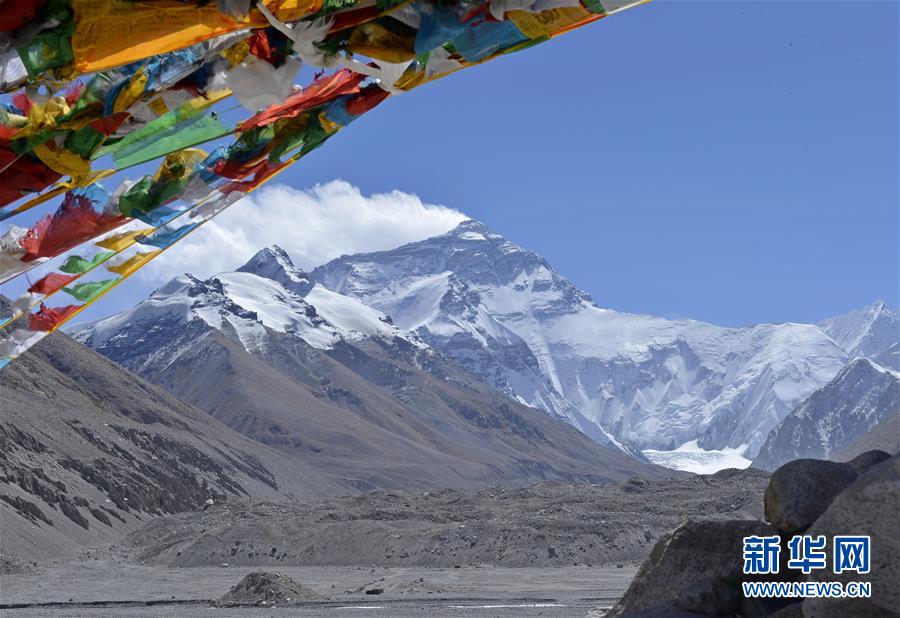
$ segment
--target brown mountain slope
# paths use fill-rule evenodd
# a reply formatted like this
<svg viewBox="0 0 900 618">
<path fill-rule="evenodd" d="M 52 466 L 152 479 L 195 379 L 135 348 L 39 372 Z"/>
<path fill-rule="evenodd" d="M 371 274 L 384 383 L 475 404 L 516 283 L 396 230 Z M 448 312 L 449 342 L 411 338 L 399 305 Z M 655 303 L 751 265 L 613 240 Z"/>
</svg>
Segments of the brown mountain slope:
<svg viewBox="0 0 900 618">
<path fill-rule="evenodd" d="M 305 499 L 353 492 L 352 488 L 323 472 L 245 437 L 193 407 L 132 374 L 60 333 L 49 337 L 0 373 L 0 554 L 29 562 L 67 556 L 89 545 L 112 541 L 157 515 L 200 509 L 209 497 L 216 502 L 251 498 L 272 500 Z"/>
<path fill-rule="evenodd" d="M 512 401 L 442 356 L 419 349 L 404 340 L 375 338 L 352 344 L 341 342 L 328 352 L 311 347 L 298 337 L 270 331 L 252 355 L 236 341 L 196 319 L 167 333 L 155 332 L 152 348 L 139 345 L 124 349 L 101 348 L 127 366 L 139 366 L 143 376 L 241 432 L 354 483 L 357 488 L 421 488 L 474 487 L 500 483 L 520 485 L 548 479 L 596 482 L 622 480 L 638 474 L 655 478 L 677 474 L 598 445 L 567 424 Z"/>
</svg>

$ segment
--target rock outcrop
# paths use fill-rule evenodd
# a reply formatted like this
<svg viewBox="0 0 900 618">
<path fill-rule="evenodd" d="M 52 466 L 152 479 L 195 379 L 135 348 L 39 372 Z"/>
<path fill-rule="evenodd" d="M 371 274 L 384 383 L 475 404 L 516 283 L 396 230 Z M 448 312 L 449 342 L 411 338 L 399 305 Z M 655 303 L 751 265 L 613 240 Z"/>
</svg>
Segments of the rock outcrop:
<svg viewBox="0 0 900 618">
<path fill-rule="evenodd" d="M 848 464 L 810 459 L 801 459 L 787 463 L 774 472 L 770 479 L 765 495 L 765 518 L 778 529 L 785 532 L 799 532 L 811 525 L 828 507 L 834 498 L 857 478 L 857 472 Z"/>
<path fill-rule="evenodd" d="M 871 450 L 861 454 L 847 462 L 859 476 L 871 468 L 887 460 L 891 459 L 891 455 L 885 451 L 879 450 Z"/>
<path fill-rule="evenodd" d="M 868 599 L 809 599 L 804 602 L 804 614 L 817 616 L 884 615 L 900 615 L 900 456 L 896 456 L 872 467 L 834 500 L 822 516 L 809 528 L 808 535 L 822 535 L 830 540 L 835 535 L 868 535 L 871 540 L 871 565 L 869 574 L 845 573 L 836 576 L 830 569 L 814 570 L 808 578 L 814 581 L 866 581 L 872 583 L 872 597 Z"/>
<path fill-rule="evenodd" d="M 660 539 L 620 601 L 605 615 L 615 617 L 634 617 L 722 615 L 752 618 L 869 617 L 900 615 L 900 536 L 897 523 L 900 519 L 900 454 L 892 457 L 878 450 L 861 454 L 848 465 L 818 460 L 798 460 L 781 467 L 772 475 L 766 493 L 766 523 L 759 521 L 688 521 Z M 750 581 L 871 583 L 871 598 L 801 598 L 747 599 L 740 583 Z M 742 563 L 742 541 L 744 536 L 769 536 L 780 535 L 781 555 L 777 575 L 744 575 Z M 840 534 L 870 537 L 871 567 L 868 573 L 846 572 L 836 576 L 833 572 L 833 537 Z M 828 567 L 814 569 L 808 574 L 786 567 L 789 554 L 787 542 L 798 532 L 827 539 Z"/>
<path fill-rule="evenodd" d="M 694 521 L 686 522 L 659 540 L 637 574 L 633 582 L 610 616 L 626 616 L 634 613 L 667 616 L 673 611 L 684 610 L 709 615 L 734 614 L 738 612 L 740 601 L 741 561 L 742 541 L 744 536 L 769 536 L 777 533 L 772 527 L 760 521 Z"/>
</svg>

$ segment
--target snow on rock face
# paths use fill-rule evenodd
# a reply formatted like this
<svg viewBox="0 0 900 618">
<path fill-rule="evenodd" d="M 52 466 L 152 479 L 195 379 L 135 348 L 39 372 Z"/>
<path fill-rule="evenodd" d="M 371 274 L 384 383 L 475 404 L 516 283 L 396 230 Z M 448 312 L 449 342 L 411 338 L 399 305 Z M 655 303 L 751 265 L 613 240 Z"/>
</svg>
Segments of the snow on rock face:
<svg viewBox="0 0 900 618">
<path fill-rule="evenodd" d="M 672 449 L 694 440 L 703 450 L 744 449 L 747 457 L 755 455 L 769 431 L 809 394 L 832 378 L 847 361 L 847 353 L 817 326 L 797 324 L 762 325 L 746 328 L 725 328 L 688 320 L 673 321 L 650 316 L 627 314 L 599 308 L 588 294 L 554 271 L 544 258 L 509 241 L 478 222 L 466 221 L 450 233 L 387 251 L 339 258 L 310 272 L 310 279 L 340 294 L 353 297 L 392 316 L 396 326 L 416 332 L 432 346 L 456 359 L 484 380 L 524 402 L 566 419 L 586 431 L 588 426 L 613 440 L 647 449 Z"/>
<path fill-rule="evenodd" d="M 220 274 L 203 281 L 187 275 L 172 280 L 130 310 L 89 325 L 75 334 L 76 338 L 132 369 L 140 369 L 139 365 L 129 365 L 128 358 L 140 359 L 141 365 L 158 362 L 148 351 L 169 333 L 178 332 L 188 322 L 199 320 L 240 342 L 250 352 L 262 350 L 268 335 L 267 329 L 296 336 L 318 349 L 329 349 L 341 340 L 357 340 L 367 337 L 404 337 L 421 348 L 425 345 L 396 328 L 385 315 L 353 299 L 310 284 L 306 274 L 294 267 L 287 255 L 278 246 L 262 250 L 236 272 Z M 305 299 L 299 291 L 308 291 Z"/>
<path fill-rule="evenodd" d="M 877 364 L 883 367 L 892 369 L 896 371 L 900 371 L 900 343 L 894 343 L 894 344 L 871 358 Z"/>
<path fill-rule="evenodd" d="M 799 458 L 828 458 L 853 444 L 857 439 L 871 430 L 883 420 L 900 410 L 900 372 L 880 366 L 868 359 L 858 357 L 840 371 L 832 380 L 810 395 L 775 428 L 770 432 L 753 464 L 757 467 L 773 470 L 788 461 Z"/>
<path fill-rule="evenodd" d="M 338 330 L 343 338 L 349 340 L 355 340 L 375 336 L 390 338 L 397 336 L 403 337 L 422 347 L 421 343 L 395 327 L 389 318 L 382 313 L 367 306 L 355 299 L 335 293 L 320 285 L 316 285 L 305 295 L 305 301 L 316 309 L 319 315 Z"/>
<path fill-rule="evenodd" d="M 144 346 L 152 347 L 158 344 L 158 338 L 179 330 L 190 321 L 199 320 L 237 340 L 250 352 L 264 343 L 268 328 L 276 331 L 296 334 L 315 347 L 328 348 L 340 339 L 340 332 L 316 314 L 316 310 L 298 295 L 285 289 L 280 283 L 248 273 L 236 272 L 221 274 L 203 281 L 188 275 L 174 279 L 130 310 L 92 324 L 75 334 L 77 339 L 128 366 L 123 360 L 131 356 L 147 358 L 147 354 L 141 352 Z"/>
<path fill-rule="evenodd" d="M 824 320 L 818 325 L 852 356 L 876 357 L 897 344 L 900 337 L 900 313 L 890 308 L 882 299 L 867 307 Z"/>
<path fill-rule="evenodd" d="M 251 273 L 263 278 L 272 280 L 277 282 L 287 289 L 301 295 L 305 295 L 312 286 L 306 273 L 295 267 L 290 258 L 285 251 L 276 245 L 259 250 L 245 265 L 238 268 L 238 272 L 244 272 Z"/>
</svg>

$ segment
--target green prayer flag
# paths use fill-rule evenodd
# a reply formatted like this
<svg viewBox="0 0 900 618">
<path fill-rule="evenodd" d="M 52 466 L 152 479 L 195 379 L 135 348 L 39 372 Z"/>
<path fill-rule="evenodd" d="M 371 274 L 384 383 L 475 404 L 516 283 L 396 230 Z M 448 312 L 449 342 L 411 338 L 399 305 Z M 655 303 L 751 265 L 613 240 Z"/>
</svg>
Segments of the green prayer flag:
<svg viewBox="0 0 900 618">
<path fill-rule="evenodd" d="M 607 13 L 600 0 L 583 0 L 583 4 L 585 8 L 589 11 L 593 13 L 604 15 Z"/>
<path fill-rule="evenodd" d="M 86 159 L 90 158 L 93 152 L 105 141 L 106 137 L 103 133 L 90 126 L 85 126 L 78 130 L 70 133 L 65 140 L 64 145 L 66 149 Z"/>
<path fill-rule="evenodd" d="M 118 168 L 130 167 L 177 151 L 227 135 L 232 131 L 220 121 L 215 114 L 197 117 L 197 110 L 180 108 L 161 117 L 134 131 L 115 143 L 100 149 L 96 157 L 111 154 Z"/>
<path fill-rule="evenodd" d="M 330 13 L 333 12 L 351 7 L 356 4 L 356 0 L 324 0 L 321 11 L 322 14 Z M 384 4 L 388 5 L 395 4 L 391 2 L 385 2 Z M 380 5 L 379 9 L 383 10 Z"/>
<path fill-rule="evenodd" d="M 157 180 L 150 176 L 144 177 L 120 196 L 118 204 L 120 213 L 127 217 L 140 218 L 140 213 L 149 213 L 160 206 L 178 197 L 189 180 L 190 175 L 186 175 L 180 178 L 166 178 Z"/>
<path fill-rule="evenodd" d="M 73 297 L 85 303 L 91 301 L 119 281 L 119 278 L 106 280 L 80 283 L 71 287 L 64 287 L 63 290 Z"/>
<path fill-rule="evenodd" d="M 151 194 L 154 183 L 152 176 L 147 175 L 142 178 L 121 195 L 119 199 L 118 205 L 120 213 L 127 217 L 131 217 L 134 210 L 146 212 L 150 210 L 150 205 L 155 200 Z"/>
<path fill-rule="evenodd" d="M 74 56 L 71 44 L 71 38 L 74 28 L 74 18 L 71 10 L 66 0 L 49 0 L 42 11 L 41 21 L 45 23 L 58 22 L 56 26 L 31 37 L 27 42 L 17 47 L 16 49 L 30 77 L 35 78 L 47 70 L 68 66 L 73 62 Z M 10 8 L 2 10 L 15 10 Z"/>
<path fill-rule="evenodd" d="M 114 255 L 115 251 L 101 251 L 89 259 L 74 255 L 68 257 L 64 264 L 60 266 L 60 271 L 70 274 L 82 274 L 94 268 Z"/>
</svg>

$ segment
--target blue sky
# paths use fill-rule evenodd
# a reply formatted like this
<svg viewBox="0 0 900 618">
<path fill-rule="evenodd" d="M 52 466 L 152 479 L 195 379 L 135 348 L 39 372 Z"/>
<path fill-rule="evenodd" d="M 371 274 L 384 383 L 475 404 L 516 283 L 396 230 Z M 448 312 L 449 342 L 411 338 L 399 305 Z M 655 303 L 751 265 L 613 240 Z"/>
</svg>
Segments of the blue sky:
<svg viewBox="0 0 900 618">
<path fill-rule="evenodd" d="M 299 189 L 341 178 L 368 194 L 398 190 L 459 210 L 547 258 L 557 270 L 591 293 L 602 307 L 674 317 L 689 317 L 730 326 L 760 322 L 813 321 L 882 299 L 900 305 L 900 196 L 898 192 L 898 4 L 894 2 L 691 2 L 656 0 L 532 49 L 457 74 L 386 102 L 281 176 L 279 180 Z M 122 308 L 142 298 L 153 285 L 139 279 L 122 286 L 87 318 Z"/>
<path fill-rule="evenodd" d="M 661 0 L 637 7 L 528 51 L 466 71 L 387 103 L 291 171 L 286 181 L 300 187 L 339 175 L 367 192 L 400 189 L 461 210 L 544 257 L 606 307 L 734 325 L 765 321 L 811 321 L 883 298 L 898 305 L 898 215 L 898 4 L 887 2 L 795 2 L 681 2 Z"/>
</svg>

